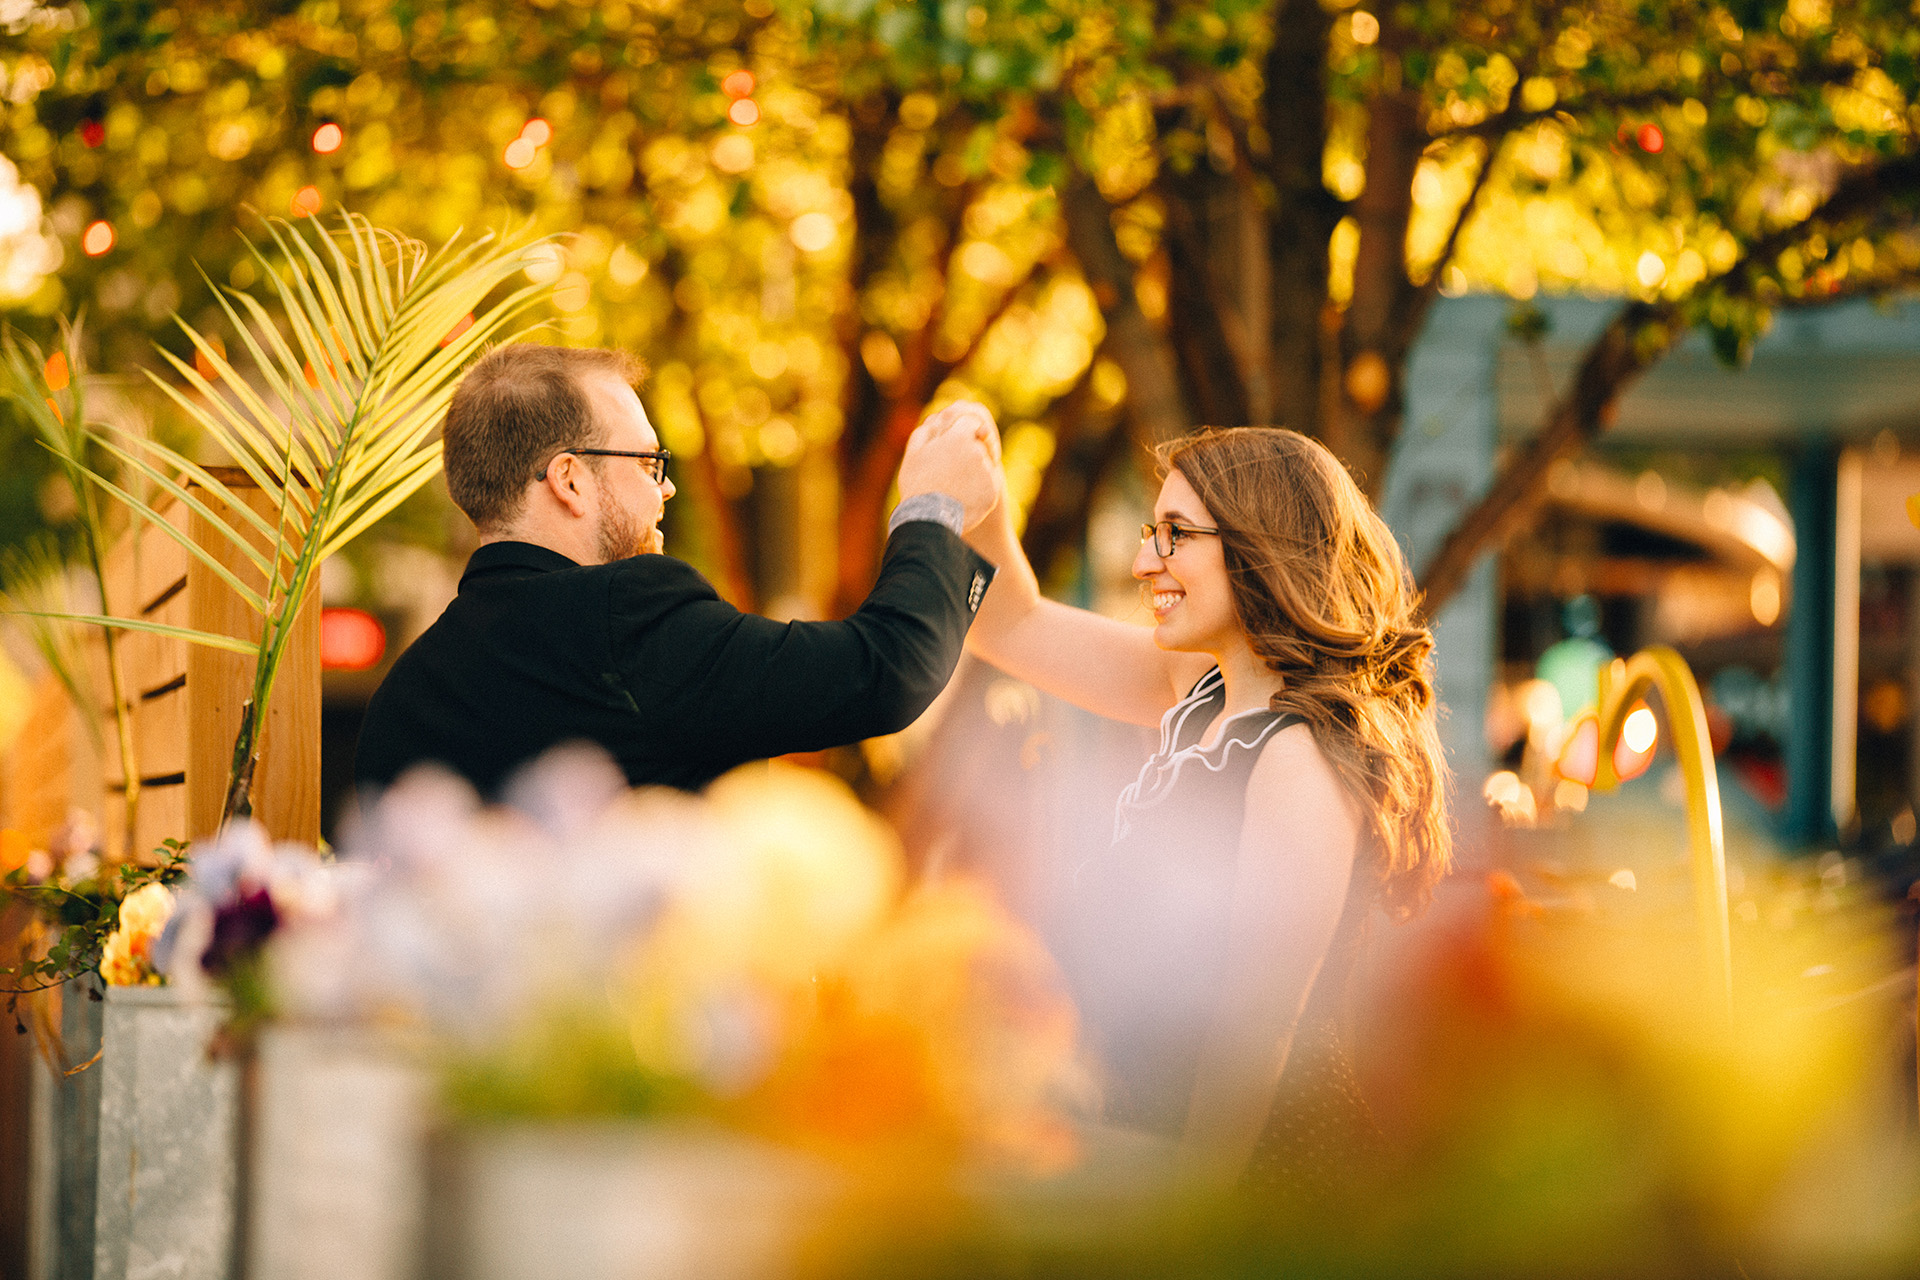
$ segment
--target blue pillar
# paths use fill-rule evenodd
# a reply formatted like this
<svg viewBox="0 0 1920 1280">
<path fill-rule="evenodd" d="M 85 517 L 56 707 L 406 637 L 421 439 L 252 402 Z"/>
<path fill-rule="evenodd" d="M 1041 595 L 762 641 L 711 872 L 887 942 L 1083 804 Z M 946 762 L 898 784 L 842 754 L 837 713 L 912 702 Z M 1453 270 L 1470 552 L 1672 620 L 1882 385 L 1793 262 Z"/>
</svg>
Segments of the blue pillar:
<svg viewBox="0 0 1920 1280">
<path fill-rule="evenodd" d="M 1468 297 L 1438 302 L 1410 359 L 1405 380 L 1406 413 L 1384 487 L 1380 510 L 1417 573 L 1461 517 L 1484 493 L 1494 474 L 1498 419 L 1497 362 L 1510 302 L 1502 297 Z M 1481 558 L 1464 587 L 1435 617 L 1437 681 L 1443 712 L 1439 728 L 1450 766 L 1462 787 L 1454 805 L 1465 837 L 1471 838 L 1469 818 L 1484 811 L 1477 791 L 1490 764 L 1483 727 L 1499 652 L 1496 556 Z"/>
<path fill-rule="evenodd" d="M 1788 795 L 1780 818 L 1780 835 L 1789 845 L 1808 846 L 1832 839 L 1835 833 L 1831 810 L 1831 754 L 1833 666 L 1835 527 L 1839 448 L 1830 442 L 1810 442 L 1794 460 L 1787 497 L 1797 545 L 1785 639 L 1785 670 L 1789 710 L 1786 740 L 1782 745 Z"/>
</svg>

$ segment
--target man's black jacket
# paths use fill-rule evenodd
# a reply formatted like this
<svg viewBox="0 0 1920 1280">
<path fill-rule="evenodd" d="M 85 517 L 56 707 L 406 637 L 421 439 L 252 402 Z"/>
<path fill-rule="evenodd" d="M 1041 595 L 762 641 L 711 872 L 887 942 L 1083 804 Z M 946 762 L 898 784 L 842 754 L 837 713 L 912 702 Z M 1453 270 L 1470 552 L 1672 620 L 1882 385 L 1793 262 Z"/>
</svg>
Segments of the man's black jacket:
<svg viewBox="0 0 1920 1280">
<path fill-rule="evenodd" d="M 733 609 L 690 565 L 653 553 L 605 565 L 581 566 L 555 551 L 518 541 L 487 544 L 473 553 L 449 608 L 399 658 L 373 697 L 359 738 L 355 776 L 362 789 L 383 787 L 414 763 L 437 760 L 491 794 L 514 769 L 557 743 L 584 740 L 602 745 L 621 764 L 630 783 L 696 789 L 741 762 L 792 752 L 822 749 L 900 730 L 922 713 L 951 676 L 993 568 L 938 522 L 919 520 L 902 523 L 890 539 L 876 586 L 858 611 L 845 621 L 779 623 Z"/>
</svg>

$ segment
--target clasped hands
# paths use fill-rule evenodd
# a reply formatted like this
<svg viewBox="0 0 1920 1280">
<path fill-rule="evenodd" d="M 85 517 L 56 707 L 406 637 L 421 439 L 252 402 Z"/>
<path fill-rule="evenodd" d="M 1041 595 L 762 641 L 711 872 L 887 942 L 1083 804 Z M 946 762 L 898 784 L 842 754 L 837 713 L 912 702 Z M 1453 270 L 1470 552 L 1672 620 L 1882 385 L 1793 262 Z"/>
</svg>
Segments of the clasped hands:
<svg viewBox="0 0 1920 1280">
<path fill-rule="evenodd" d="M 956 401 L 931 414 L 910 436 L 899 471 L 898 486 L 901 500 L 922 493 L 943 493 L 962 503 L 965 527 L 970 531 L 998 506 L 1004 492 L 1004 476 L 1000 462 L 1000 433 L 989 409 L 975 401 Z"/>
</svg>

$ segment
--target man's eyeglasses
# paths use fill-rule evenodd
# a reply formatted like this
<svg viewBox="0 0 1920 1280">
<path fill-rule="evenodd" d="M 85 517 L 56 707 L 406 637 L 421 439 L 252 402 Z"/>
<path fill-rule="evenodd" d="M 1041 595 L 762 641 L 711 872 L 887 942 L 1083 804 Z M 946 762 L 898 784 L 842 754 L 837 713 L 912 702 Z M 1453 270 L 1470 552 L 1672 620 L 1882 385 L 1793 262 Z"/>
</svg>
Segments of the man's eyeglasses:
<svg viewBox="0 0 1920 1280">
<path fill-rule="evenodd" d="M 1218 535 L 1222 532 L 1217 528 L 1183 525 L 1170 520 L 1163 520 L 1156 523 L 1142 524 L 1141 529 L 1141 540 L 1143 544 L 1151 541 L 1158 556 L 1165 558 L 1172 556 L 1182 538 L 1198 535 Z"/>
<path fill-rule="evenodd" d="M 628 451 L 581 447 L 565 449 L 558 452 L 565 454 L 632 458 L 641 460 L 646 471 L 657 485 L 665 482 L 667 465 L 670 459 L 670 451 L 664 449 L 648 451 Z M 544 466 L 534 479 L 545 480 L 547 472 Z"/>
</svg>

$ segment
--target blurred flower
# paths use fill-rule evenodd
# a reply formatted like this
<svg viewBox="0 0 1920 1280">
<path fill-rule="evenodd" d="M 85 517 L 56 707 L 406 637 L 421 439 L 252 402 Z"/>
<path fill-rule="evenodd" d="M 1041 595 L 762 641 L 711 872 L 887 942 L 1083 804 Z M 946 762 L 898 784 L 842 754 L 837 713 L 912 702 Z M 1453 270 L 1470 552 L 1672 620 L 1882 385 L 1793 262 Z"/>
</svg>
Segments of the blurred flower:
<svg viewBox="0 0 1920 1280">
<path fill-rule="evenodd" d="M 217 977 L 229 972 L 244 956 L 262 945 L 280 923 L 270 892 L 262 887 L 241 895 L 215 908 L 210 943 L 201 958 L 202 967 Z"/>
<path fill-rule="evenodd" d="M 1065 1106 L 1088 1088 L 1075 1059 L 1077 1017 L 1052 960 L 1038 941 L 977 886 L 956 882 L 915 893 L 833 973 L 821 975 L 809 1015 L 765 1083 L 744 1100 L 743 1115 L 783 1140 L 842 1148 L 907 1145 L 923 1154 L 975 1157 L 1039 1172 L 1056 1172 L 1072 1161 L 1077 1149 Z"/>
<path fill-rule="evenodd" d="M 119 986 L 158 984 L 162 979 L 150 963 L 153 945 L 173 914 L 175 905 L 172 893 L 163 885 L 150 883 L 129 894 L 120 906 L 117 927 L 107 940 L 102 954 L 101 973 L 107 984 Z"/>
</svg>

